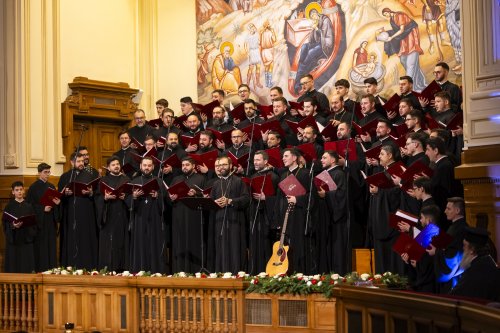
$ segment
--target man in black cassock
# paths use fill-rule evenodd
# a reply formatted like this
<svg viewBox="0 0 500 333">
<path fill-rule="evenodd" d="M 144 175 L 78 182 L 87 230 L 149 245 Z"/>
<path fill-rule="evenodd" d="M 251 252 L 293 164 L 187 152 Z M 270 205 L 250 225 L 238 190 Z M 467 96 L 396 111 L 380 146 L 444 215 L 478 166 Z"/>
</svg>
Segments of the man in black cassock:
<svg viewBox="0 0 500 333">
<path fill-rule="evenodd" d="M 369 184 L 370 202 L 368 218 L 368 235 L 370 243 L 373 244 L 375 259 L 375 269 L 377 273 L 391 272 L 400 274 L 404 274 L 404 263 L 400 257 L 392 250 L 392 246 L 398 235 L 398 231 L 389 226 L 389 214 L 396 212 L 400 205 L 401 192 L 400 187 L 382 188 Z M 379 156 L 380 162 L 380 166 L 384 168 L 384 174 L 389 180 L 392 177 L 385 171 L 390 165 L 400 159 L 399 148 L 392 145 L 383 145 Z"/>
<path fill-rule="evenodd" d="M 170 201 L 172 206 L 172 235 L 175 235 L 172 239 L 172 272 L 185 272 L 192 273 L 199 272 L 202 267 L 202 246 L 204 242 L 201 231 L 202 225 L 203 212 L 189 207 L 184 204 L 176 194 L 169 194 Z M 203 195 L 200 189 L 203 189 L 205 185 L 205 176 L 195 172 L 195 161 L 189 157 L 182 158 L 182 175 L 177 176 L 173 179 L 172 185 L 185 181 L 190 189 L 187 195 L 190 197 L 202 197 Z"/>
<path fill-rule="evenodd" d="M 270 222 L 273 216 L 273 210 L 275 206 L 276 195 L 270 195 L 266 196 L 263 191 L 252 193 L 252 199 L 249 206 L 248 215 L 250 221 L 249 228 L 249 262 L 248 271 L 252 276 L 265 271 L 267 262 L 271 256 L 271 247 L 272 247 L 270 235 Z M 264 176 L 270 179 L 265 181 L 271 181 L 276 194 L 279 179 L 272 166 L 268 165 L 269 155 L 264 151 L 257 151 L 254 156 L 253 161 L 255 172 L 251 177 L 251 183 L 254 178 Z M 263 182 L 263 186 L 267 185 Z"/>
<path fill-rule="evenodd" d="M 100 229 L 99 238 L 98 268 L 102 269 L 106 267 L 108 271 L 121 271 L 129 269 L 129 232 L 128 227 L 129 221 L 128 210 L 124 201 L 125 197 L 125 192 L 118 196 L 110 191 L 105 190 L 102 193 L 99 187 L 95 198 L 96 202 L 97 219 L 97 223 Z M 114 189 L 118 189 L 122 185 L 126 183 L 130 180 L 127 176 L 121 173 L 121 167 L 119 158 L 115 155 L 107 159 L 107 168 L 109 173 L 101 179 L 101 182 Z"/>
<path fill-rule="evenodd" d="M 317 189 L 319 198 L 318 201 L 318 209 L 319 215 L 317 229 L 319 254 L 318 258 L 319 266 L 319 272 L 323 273 L 328 272 L 335 272 L 343 275 L 349 272 L 348 261 L 348 257 L 351 251 L 347 247 L 347 215 L 348 217 L 346 194 L 346 176 L 342 168 L 338 165 L 339 155 L 334 151 L 325 151 L 321 158 L 321 162 L 323 167 L 330 175 L 337 187 L 337 190 L 326 191 L 322 188 Z"/>
<path fill-rule="evenodd" d="M 74 195 L 74 187 L 68 185 L 74 181 L 87 184 L 94 180 L 91 174 L 84 170 L 84 156 L 78 153 L 73 153 L 71 156 L 72 169 L 62 174 L 59 180 L 58 187 L 58 191 L 63 192 L 62 205 L 62 225 L 63 231 L 61 235 L 62 239 L 61 246 L 61 265 L 90 270 L 97 267 L 98 247 L 98 240 L 94 205 L 93 190 L 91 186 L 82 191 L 82 196 L 78 195 Z"/>
<path fill-rule="evenodd" d="M 225 150 L 224 155 L 229 156 L 229 152 L 236 158 L 240 158 L 246 154 L 250 154 L 250 148 L 244 144 L 244 133 L 238 129 L 234 129 L 231 134 L 231 138 L 233 145 L 229 147 Z M 249 173 L 253 172 L 253 166 L 251 165 L 252 161 L 252 156 L 249 156 L 246 163 L 242 165 L 235 165 L 236 171 L 235 173 L 240 176 L 248 176 L 248 172 Z"/>
<path fill-rule="evenodd" d="M 93 179 L 98 178 L 100 175 L 100 171 L 94 168 L 90 163 L 90 156 L 87 147 L 83 146 L 80 146 L 78 150 L 78 154 L 79 153 L 83 156 L 84 160 L 84 168 L 83 170 L 91 174 L 92 178 Z"/>
<path fill-rule="evenodd" d="M 48 188 L 56 189 L 54 185 L 48 181 L 51 171 L 51 166 L 45 163 L 40 163 L 38 166 L 39 179 L 34 182 L 29 188 L 26 199 L 34 208 L 37 218 L 37 234 L 34 245 L 35 249 L 35 257 L 36 271 L 39 272 L 53 268 L 57 266 L 56 242 L 57 226 L 59 214 L 59 205 L 61 200 L 57 198 L 53 198 L 54 206 L 44 206 L 40 204 L 40 200 Z"/>
<path fill-rule="evenodd" d="M 158 151 L 157 158 L 162 161 L 166 160 L 175 154 L 179 158 L 177 159 L 181 160 L 188 155 L 179 143 L 179 139 L 178 134 L 174 132 L 170 132 L 166 138 L 166 146 L 162 149 Z M 182 174 L 181 168 L 177 167 L 173 167 L 165 162 L 162 166 L 161 172 L 158 175 L 159 178 L 162 178 L 166 185 L 171 185 L 173 178 Z"/>
<path fill-rule="evenodd" d="M 290 253 L 289 259 L 290 263 L 290 271 L 302 272 L 305 274 L 317 273 L 317 266 L 310 240 L 310 235 L 312 227 L 310 220 L 306 231 L 306 219 L 308 206 L 313 204 L 312 199 L 309 203 L 309 196 L 310 178 L 309 171 L 299 166 L 297 161 L 300 155 L 296 149 L 292 148 L 288 148 L 283 151 L 282 159 L 285 169 L 280 178 L 280 182 L 293 173 L 300 183 L 306 190 L 306 194 L 298 196 L 287 196 L 279 189 L 277 195 L 276 203 L 274 211 L 273 226 L 274 229 L 281 229 L 289 204 L 293 204 L 293 210 L 289 213 L 286 233 L 289 239 Z"/>
<path fill-rule="evenodd" d="M 210 196 L 220 208 L 213 213 L 211 222 L 213 225 L 215 249 L 215 271 L 220 272 L 230 272 L 235 273 L 246 268 L 246 243 L 245 210 L 250 202 L 250 197 L 246 186 L 242 180 L 231 172 L 233 167 L 231 160 L 227 157 L 218 157 L 215 163 L 216 173 L 219 178 L 214 183 Z"/>
<path fill-rule="evenodd" d="M 132 194 L 127 196 L 126 202 L 131 212 L 131 224 L 130 228 L 131 232 L 130 253 L 130 269 L 132 272 L 147 271 L 154 273 L 165 273 L 165 240 L 163 216 L 164 210 L 164 197 L 165 195 L 163 182 L 153 175 L 154 166 L 152 158 L 146 157 L 142 159 L 140 166 L 141 175 L 133 179 L 130 183 L 134 184 L 145 185 L 150 181 L 154 181 L 158 182 L 159 190 L 145 193 L 140 189 L 133 190 Z"/>
<path fill-rule="evenodd" d="M 13 197 L 4 209 L 3 222 L 4 233 L 6 238 L 5 261 L 4 271 L 7 273 L 31 273 L 35 270 L 34 243 L 36 232 L 36 226 L 23 226 L 21 222 L 13 223 L 7 221 L 5 213 L 8 213 L 17 218 L 36 214 L 31 204 L 24 200 L 24 186 L 22 182 L 16 181 L 11 185 Z"/>
<path fill-rule="evenodd" d="M 131 140 L 134 139 L 138 142 L 142 144 L 148 135 L 154 135 L 155 129 L 148 124 L 146 120 L 145 113 L 142 109 L 139 109 L 134 112 L 134 118 L 136 126 L 129 128 L 128 131 Z M 139 148 L 134 142 L 130 145 L 135 149 Z"/>
<path fill-rule="evenodd" d="M 131 141 L 129 133 L 126 131 L 121 131 L 118 136 L 120 143 L 121 148 L 112 155 L 119 158 L 122 168 L 122 172 L 128 176 L 129 178 L 133 178 L 138 169 L 138 164 L 131 155 L 133 154 L 137 154 L 137 151 L 130 145 Z"/>
<path fill-rule="evenodd" d="M 456 284 L 463 270 L 460 266 L 460 261 L 463 254 L 463 242 L 466 230 L 468 225 L 465 219 L 465 206 L 464 199 L 459 197 L 448 198 L 445 212 L 447 219 L 452 222 L 446 233 L 451 236 L 452 241 L 445 249 L 437 249 L 431 243 L 430 249 L 426 249 L 427 253 L 434 258 L 434 267 L 437 280 L 437 292 L 445 294 L 449 292 Z"/>
</svg>

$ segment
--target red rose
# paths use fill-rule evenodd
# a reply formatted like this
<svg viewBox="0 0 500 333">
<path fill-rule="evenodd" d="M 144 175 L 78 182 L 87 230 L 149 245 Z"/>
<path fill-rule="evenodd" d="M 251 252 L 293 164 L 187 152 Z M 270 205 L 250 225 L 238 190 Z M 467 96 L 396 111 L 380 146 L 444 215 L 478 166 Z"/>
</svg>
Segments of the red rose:
<svg viewBox="0 0 500 333">
<path fill-rule="evenodd" d="M 330 280 L 329 283 L 331 285 L 332 285 L 336 282 L 334 280 Z"/>
<path fill-rule="evenodd" d="M 314 279 L 312 279 L 311 282 L 314 286 L 315 285 L 318 283 L 318 280 Z"/>
<path fill-rule="evenodd" d="M 201 277 L 202 278 L 207 278 L 207 275 L 206 274 L 202 274 Z"/>
<path fill-rule="evenodd" d="M 253 282 L 254 285 L 256 285 L 260 282 L 259 281 L 256 277 Z"/>
<path fill-rule="evenodd" d="M 323 281 L 327 278 L 323 275 L 324 276 L 321 276 L 320 280 Z"/>
</svg>

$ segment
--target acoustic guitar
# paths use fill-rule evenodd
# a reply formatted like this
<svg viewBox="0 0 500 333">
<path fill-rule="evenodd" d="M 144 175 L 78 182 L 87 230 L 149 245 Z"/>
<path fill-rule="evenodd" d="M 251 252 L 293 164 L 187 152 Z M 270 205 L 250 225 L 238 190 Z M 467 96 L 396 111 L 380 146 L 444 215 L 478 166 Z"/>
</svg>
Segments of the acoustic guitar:
<svg viewBox="0 0 500 333">
<path fill-rule="evenodd" d="M 289 246 L 284 246 L 284 241 L 287 225 L 289 213 L 293 210 L 294 204 L 290 202 L 285 213 L 284 221 L 281 234 L 280 241 L 278 241 L 273 244 L 273 248 L 272 255 L 267 264 L 266 269 L 266 273 L 270 276 L 274 276 L 278 274 L 285 274 L 288 272 L 289 266 L 288 256 Z"/>
</svg>

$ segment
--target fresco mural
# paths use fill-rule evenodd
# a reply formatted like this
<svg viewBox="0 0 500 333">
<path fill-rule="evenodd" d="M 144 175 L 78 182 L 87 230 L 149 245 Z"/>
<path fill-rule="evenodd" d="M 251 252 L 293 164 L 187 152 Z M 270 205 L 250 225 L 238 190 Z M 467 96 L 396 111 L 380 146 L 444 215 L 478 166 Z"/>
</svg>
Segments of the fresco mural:
<svg viewBox="0 0 500 333">
<path fill-rule="evenodd" d="M 451 68 L 449 80 L 461 86 L 461 53 L 459 0 L 247 0 L 197 0 L 197 15 L 198 99 L 203 103 L 210 101 L 212 89 L 223 89 L 231 100 L 238 102 L 237 89 L 239 84 L 247 83 L 260 104 L 270 104 L 269 91 L 272 86 L 280 86 L 288 100 L 294 100 L 302 94 L 299 80 L 302 75 L 311 73 L 315 79 L 315 88 L 330 97 L 334 92 L 334 82 L 343 77 L 351 82 L 351 99 L 363 93 L 363 80 L 368 77 L 376 77 L 381 94 L 388 98 L 398 90 L 398 78 L 403 75 L 410 75 L 414 81 L 414 90 L 420 91 L 433 80 L 434 65 L 441 60 L 447 62 Z"/>
</svg>

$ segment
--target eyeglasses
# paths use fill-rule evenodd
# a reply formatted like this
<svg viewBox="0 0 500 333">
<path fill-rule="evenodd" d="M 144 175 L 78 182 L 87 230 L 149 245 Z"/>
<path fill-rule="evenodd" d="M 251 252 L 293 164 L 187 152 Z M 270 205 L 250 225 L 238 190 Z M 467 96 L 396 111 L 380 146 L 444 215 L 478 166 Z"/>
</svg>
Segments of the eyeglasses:
<svg viewBox="0 0 500 333">
<path fill-rule="evenodd" d="M 303 86 L 304 86 L 309 83 L 313 81 L 311 79 L 310 81 L 300 82 L 300 85 Z"/>
<path fill-rule="evenodd" d="M 433 71 L 433 73 L 434 75 L 439 74 L 443 73 L 441 72 L 443 71 Z"/>
<path fill-rule="evenodd" d="M 407 118 L 406 117 L 405 122 L 413 120 L 413 118 Z"/>
<path fill-rule="evenodd" d="M 225 163 L 223 164 L 215 165 L 215 168 L 226 167 L 230 165 L 226 163 Z"/>
<path fill-rule="evenodd" d="M 248 90 L 239 90 L 238 93 L 239 94 L 246 93 L 250 91 Z"/>
</svg>

